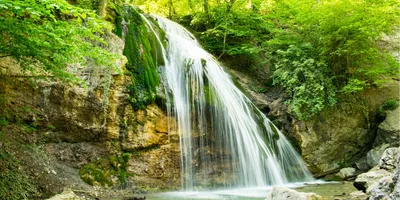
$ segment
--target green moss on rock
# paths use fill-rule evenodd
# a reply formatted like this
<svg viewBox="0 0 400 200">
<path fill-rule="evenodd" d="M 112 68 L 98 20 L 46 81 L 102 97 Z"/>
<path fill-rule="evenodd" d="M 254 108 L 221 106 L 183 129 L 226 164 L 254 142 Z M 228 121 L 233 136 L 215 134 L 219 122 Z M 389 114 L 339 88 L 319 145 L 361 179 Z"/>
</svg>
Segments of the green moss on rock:
<svg viewBox="0 0 400 200">
<path fill-rule="evenodd" d="M 122 185 L 126 185 L 129 175 L 127 172 L 127 164 L 130 158 L 131 154 L 129 153 L 123 153 L 119 155 L 114 155 L 95 161 L 84 166 L 80 170 L 80 176 L 82 180 L 91 185 L 98 185 L 107 187 L 117 185 L 117 184 Z M 114 176 L 120 181 L 116 183 Z"/>
<path fill-rule="evenodd" d="M 128 61 L 126 67 L 132 78 L 132 82 L 128 89 L 129 91 L 131 104 L 136 108 L 142 108 L 146 105 L 154 102 L 156 98 L 156 89 L 160 82 L 160 81 L 157 71 L 157 67 L 164 64 L 164 61 L 162 60 L 161 47 L 156 37 L 143 19 L 139 10 L 131 6 L 126 5 L 122 7 L 120 16 L 116 18 L 116 33 L 121 36 L 122 36 L 125 41 L 125 47 L 123 54 L 127 57 Z M 164 34 L 162 30 L 158 28 L 155 29 L 161 33 L 162 39 Z"/>
</svg>

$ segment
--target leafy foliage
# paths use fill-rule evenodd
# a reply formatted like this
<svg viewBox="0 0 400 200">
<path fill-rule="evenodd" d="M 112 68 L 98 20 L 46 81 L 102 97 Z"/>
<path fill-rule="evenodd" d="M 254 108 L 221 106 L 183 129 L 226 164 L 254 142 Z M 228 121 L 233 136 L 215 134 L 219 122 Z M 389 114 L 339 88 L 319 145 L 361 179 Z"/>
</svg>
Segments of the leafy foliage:
<svg viewBox="0 0 400 200">
<path fill-rule="evenodd" d="M 335 101 L 335 93 L 353 93 L 361 91 L 369 87 L 379 86 L 391 78 L 399 75 L 399 63 L 393 59 L 389 52 L 380 46 L 378 41 L 384 35 L 391 35 L 397 28 L 392 24 L 399 24 L 399 3 L 395 1 L 346 1 L 331 0 L 318 2 L 305 0 L 298 1 L 288 0 L 277 1 L 271 8 L 274 12 L 271 16 L 271 20 L 275 20 L 275 27 L 272 33 L 272 39 L 264 43 L 271 62 L 277 69 L 274 73 L 275 82 L 285 87 L 291 98 L 288 102 L 290 108 L 303 107 L 307 109 L 294 110 L 297 117 L 303 119 L 310 117 L 312 113 L 321 110 L 326 106 L 332 105 Z M 308 92 L 314 93 L 315 98 L 309 98 L 309 95 L 294 95 L 295 88 L 300 87 L 303 83 L 288 86 L 293 77 L 289 76 L 282 78 L 282 70 L 289 74 L 293 74 L 293 70 L 298 70 L 306 67 L 315 73 L 320 80 L 325 82 L 324 87 L 325 93 L 316 93 L 312 90 Z M 282 69 L 282 52 L 288 52 L 295 47 L 301 49 L 306 45 L 311 45 L 313 50 L 301 55 L 305 58 L 309 57 L 318 60 L 319 66 L 317 71 L 310 65 L 302 65 L 294 68 L 288 67 Z M 314 84 L 315 79 L 307 79 L 306 84 Z M 297 59 L 287 58 L 293 63 Z M 316 104 L 316 100 L 320 102 Z"/>
<path fill-rule="evenodd" d="M 203 1 L 195 0 L 178 2 L 174 0 L 152 1 L 145 1 L 137 0 L 143 7 L 149 11 L 160 13 L 176 19 L 197 33 L 204 47 L 219 57 L 228 60 L 235 59 L 235 64 L 240 66 L 241 70 L 251 71 L 255 67 L 269 67 L 276 86 L 283 86 L 289 97 L 287 102 L 294 115 L 301 119 L 307 119 L 327 106 L 333 105 L 337 100 L 337 94 L 351 94 L 361 91 L 366 88 L 380 86 L 392 78 L 399 76 L 399 64 L 385 47 L 379 44 L 383 36 L 390 37 L 396 30 L 400 24 L 399 9 L 400 3 L 396 0 L 325 0 L 321 1 L 309 0 L 229 0 L 223 1 L 213 0 Z M 155 9 L 151 9 L 151 5 L 156 5 Z"/>
<path fill-rule="evenodd" d="M 79 64 L 83 67 L 89 61 L 99 66 L 114 67 L 115 60 L 119 58 L 116 54 L 112 54 L 104 49 L 107 44 L 101 37 L 106 31 L 112 28 L 110 24 L 101 19 L 92 11 L 73 6 L 62 0 L 45 0 L 41 1 L 29 0 L 20 1 L 0 0 L 0 57 L 12 56 L 20 63 L 22 68 L 38 74 L 49 73 L 61 79 L 77 80 L 75 76 L 68 72 L 68 68 L 69 64 Z"/>
<path fill-rule="evenodd" d="M 37 192 L 36 188 L 32 185 L 24 172 L 20 169 L 20 165 L 19 161 L 15 157 L 15 156 L 7 151 L 8 147 L 2 147 L 0 150 L 0 198 L 3 199 L 26 199 Z M 0 131 L 0 140 L 3 133 Z"/>
<path fill-rule="evenodd" d="M 390 110 L 394 110 L 399 106 L 399 102 L 395 99 L 389 99 L 387 100 L 382 104 L 381 109 L 386 111 Z"/>
<path fill-rule="evenodd" d="M 312 55 L 317 55 L 313 52 L 314 48 L 309 44 L 307 44 L 299 47 L 292 45 L 285 51 L 279 50 L 277 53 L 277 58 L 278 62 L 275 64 L 276 69 L 273 76 L 274 80 L 274 84 L 279 84 L 283 86 L 286 92 L 291 98 L 287 102 L 289 105 L 289 110 L 296 114 L 299 119 L 304 119 L 308 118 L 314 114 L 319 112 L 327 105 L 332 105 L 336 103 L 334 85 L 333 87 L 331 79 L 327 78 L 327 68 L 324 62 L 319 61 L 317 57 L 309 57 Z"/>
</svg>

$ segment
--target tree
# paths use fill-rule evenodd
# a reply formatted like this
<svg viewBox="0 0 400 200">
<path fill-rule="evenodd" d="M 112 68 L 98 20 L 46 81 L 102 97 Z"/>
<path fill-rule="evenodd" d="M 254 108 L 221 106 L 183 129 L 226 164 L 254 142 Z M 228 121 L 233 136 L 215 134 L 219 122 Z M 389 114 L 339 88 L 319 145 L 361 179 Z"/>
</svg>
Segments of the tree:
<svg viewBox="0 0 400 200">
<path fill-rule="evenodd" d="M 77 80 L 74 75 L 68 72 L 67 68 L 69 64 L 79 64 L 83 67 L 89 61 L 100 66 L 114 67 L 115 60 L 121 58 L 117 55 L 109 52 L 103 48 L 108 45 L 102 37 L 105 32 L 111 30 L 112 26 L 108 23 L 100 18 L 92 11 L 73 6 L 62 0 L 44 0 L 40 1 L 32 0 L 0 0 L 0 57 L 13 57 L 19 62 L 22 68 L 38 74 L 49 73 L 61 79 Z"/>
</svg>

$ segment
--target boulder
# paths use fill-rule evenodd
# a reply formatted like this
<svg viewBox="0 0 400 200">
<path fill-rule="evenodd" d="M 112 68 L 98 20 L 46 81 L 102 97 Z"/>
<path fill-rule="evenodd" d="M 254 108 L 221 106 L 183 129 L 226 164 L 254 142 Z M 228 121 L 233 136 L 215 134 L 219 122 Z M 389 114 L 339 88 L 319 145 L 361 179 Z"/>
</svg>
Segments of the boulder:
<svg viewBox="0 0 400 200">
<path fill-rule="evenodd" d="M 366 171 L 372 167 L 369 167 L 367 163 L 367 159 L 366 156 L 360 159 L 355 162 L 357 169 L 361 170 Z"/>
<path fill-rule="evenodd" d="M 379 164 L 380 159 L 385 151 L 389 146 L 389 144 L 383 144 L 381 145 L 376 147 L 368 152 L 366 158 L 366 163 L 369 169 L 373 168 L 374 167 Z"/>
<path fill-rule="evenodd" d="M 380 169 L 390 170 L 394 170 L 396 167 L 397 158 L 399 158 L 400 154 L 400 148 L 390 148 L 386 149 L 381 158 L 378 165 Z"/>
<path fill-rule="evenodd" d="M 336 175 L 343 179 L 347 179 L 351 178 L 355 176 L 356 169 L 354 168 L 342 168 Z"/>
<path fill-rule="evenodd" d="M 84 199 L 78 196 L 70 189 L 67 189 L 65 190 L 60 194 L 58 194 L 46 200 L 82 200 Z"/>
<path fill-rule="evenodd" d="M 269 193 L 265 200 L 320 200 L 324 199 L 320 196 L 314 193 L 308 193 L 298 192 L 294 190 L 288 188 L 278 187 L 273 187 L 273 188 Z"/>
<path fill-rule="evenodd" d="M 398 107 L 398 108 L 392 111 L 388 111 L 385 120 L 379 125 L 377 133 L 377 136 L 374 143 L 375 146 L 383 144 L 389 144 L 391 147 L 400 145 L 400 107 Z"/>
<path fill-rule="evenodd" d="M 387 199 L 400 199 L 400 180 L 399 182 L 400 176 L 400 157 L 396 157 L 397 162 L 397 166 L 395 172 L 390 176 L 385 177 L 379 180 L 380 181 L 367 189 L 367 193 L 370 194 L 370 200 Z M 387 152 L 390 152 L 389 148 Z"/>
<path fill-rule="evenodd" d="M 351 193 L 350 192 L 349 198 L 352 199 L 357 200 L 355 199 L 364 200 L 368 198 L 368 197 L 364 192 L 360 191 L 356 191 Z"/>
<path fill-rule="evenodd" d="M 360 174 L 354 182 L 354 186 L 358 189 L 363 191 L 370 195 L 370 199 L 399 199 L 400 195 L 400 189 L 399 180 L 400 172 L 399 168 L 400 164 L 400 148 L 387 148 L 383 154 L 378 165 L 366 173 Z"/>
<path fill-rule="evenodd" d="M 366 122 L 364 113 L 358 110 L 349 108 L 348 105 L 339 105 L 343 108 L 334 110 L 329 110 L 332 112 L 325 112 L 314 119 L 306 121 L 293 120 L 292 126 L 293 128 L 293 134 L 296 135 L 296 138 L 300 138 L 302 156 L 311 172 L 318 176 L 322 176 L 339 171 L 343 164 L 349 166 L 354 163 L 354 157 L 360 153 L 361 149 L 373 140 L 373 134 L 368 129 L 368 125 Z"/>
<path fill-rule="evenodd" d="M 378 182 L 381 178 L 390 176 L 391 174 L 391 173 L 385 170 L 381 169 L 374 169 L 366 173 L 360 174 L 356 179 L 354 183 L 354 186 L 358 189 L 363 191 L 366 192 L 368 188 L 372 186 Z"/>
</svg>

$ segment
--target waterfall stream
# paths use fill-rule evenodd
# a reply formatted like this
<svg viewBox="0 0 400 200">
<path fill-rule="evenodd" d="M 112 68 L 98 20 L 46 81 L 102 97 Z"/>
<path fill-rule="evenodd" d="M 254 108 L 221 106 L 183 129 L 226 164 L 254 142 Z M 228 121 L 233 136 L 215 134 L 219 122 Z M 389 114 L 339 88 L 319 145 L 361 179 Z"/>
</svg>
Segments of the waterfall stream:
<svg viewBox="0 0 400 200">
<path fill-rule="evenodd" d="M 167 105 L 170 115 L 176 119 L 176 130 L 180 136 L 181 164 L 181 178 L 183 189 L 188 190 L 219 187 L 227 188 L 238 187 L 261 187 L 271 185 L 310 181 L 314 180 L 298 154 L 293 148 L 285 137 L 262 112 L 257 109 L 251 102 L 235 85 L 229 76 L 213 56 L 202 49 L 193 35 L 180 25 L 167 19 L 152 15 L 166 33 L 167 43 L 167 48 L 162 50 L 165 61 L 165 66 L 161 67 L 161 75 L 167 96 Z M 142 16 L 153 32 L 157 35 L 148 19 Z M 162 46 L 161 38 L 156 36 Z"/>
</svg>

